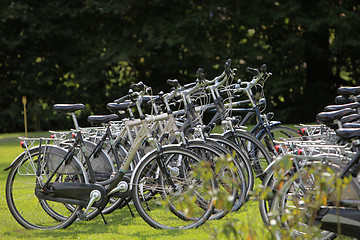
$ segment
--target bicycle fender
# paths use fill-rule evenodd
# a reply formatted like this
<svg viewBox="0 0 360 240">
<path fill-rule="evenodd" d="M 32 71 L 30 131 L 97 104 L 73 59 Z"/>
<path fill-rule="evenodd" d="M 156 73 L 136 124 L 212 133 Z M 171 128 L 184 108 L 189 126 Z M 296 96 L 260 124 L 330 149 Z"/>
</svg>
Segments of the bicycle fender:
<svg viewBox="0 0 360 240">
<path fill-rule="evenodd" d="M 38 151 L 38 146 L 37 146 L 25 151 L 18 156 L 11 164 L 11 165 L 5 168 L 4 171 L 7 171 L 12 168 L 15 162 L 24 157 L 25 154 L 29 154 L 32 151 Z M 75 156 L 73 156 L 73 160 L 78 164 L 80 168 L 83 173 L 86 173 L 86 171 L 83 165 L 79 159 Z M 60 147 L 52 145 L 52 146 L 50 147 L 59 149 L 61 151 L 65 151 L 65 155 L 66 154 L 66 150 Z M 87 174 L 83 174 L 85 183 L 88 183 L 89 181 Z M 49 149 L 49 146 L 48 147 Z"/>
<path fill-rule="evenodd" d="M 261 176 L 266 176 L 268 173 L 273 167 L 276 163 L 276 160 L 275 160 L 271 162 L 270 163 L 263 172 L 264 173 L 260 173 L 262 174 L 256 176 L 257 178 Z"/>
<path fill-rule="evenodd" d="M 18 154 L 18 158 L 17 156 L 10 165 L 11 166 L 6 167 L 3 171 L 7 171 L 11 169 L 16 161 L 20 158 L 22 158 L 26 151 L 22 152 L 19 156 Z M 29 152 L 31 150 L 30 148 Z"/>
<path fill-rule="evenodd" d="M 155 149 L 151 151 L 141 158 L 139 162 L 135 167 L 132 174 L 131 173 L 131 177 L 129 187 L 129 191 L 132 191 L 132 188 L 134 180 L 134 176 L 142 162 L 142 160 L 147 158 L 150 154 L 152 154 L 158 150 Z M 181 146 L 181 144 L 170 144 L 172 145 L 167 145 L 171 147 L 172 146 Z M 161 148 L 164 149 L 167 147 L 165 146 L 163 147 Z"/>
<path fill-rule="evenodd" d="M 280 125 L 282 123 L 279 121 L 271 121 L 268 127 L 270 128 L 274 126 Z M 256 135 L 256 138 L 259 138 L 262 134 L 265 130 L 266 131 L 263 127 Z"/>
</svg>

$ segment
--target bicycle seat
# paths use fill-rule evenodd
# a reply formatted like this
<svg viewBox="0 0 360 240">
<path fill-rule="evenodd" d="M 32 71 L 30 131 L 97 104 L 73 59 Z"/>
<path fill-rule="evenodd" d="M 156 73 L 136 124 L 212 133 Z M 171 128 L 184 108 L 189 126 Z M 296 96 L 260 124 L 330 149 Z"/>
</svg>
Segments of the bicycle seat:
<svg viewBox="0 0 360 240">
<path fill-rule="evenodd" d="M 360 115 L 358 114 L 350 114 L 352 115 L 348 115 L 341 118 L 340 120 L 342 124 L 353 122 L 360 119 Z"/>
<path fill-rule="evenodd" d="M 110 121 L 118 119 L 118 115 L 114 114 L 110 114 L 108 115 L 92 115 L 88 117 L 88 121 L 93 124 L 98 124 L 110 122 Z"/>
<path fill-rule="evenodd" d="M 317 113 L 317 118 L 320 122 L 327 123 L 333 122 L 334 120 L 338 120 L 342 118 L 342 117 L 356 112 L 354 109 L 348 108 L 346 108 L 341 110 L 329 112 L 322 112 L 318 114 Z"/>
<path fill-rule="evenodd" d="M 344 128 L 336 130 L 336 133 L 340 138 L 344 139 L 359 138 L 360 136 L 360 128 Z"/>
<path fill-rule="evenodd" d="M 360 94 L 360 86 L 356 87 L 342 87 L 338 88 L 337 93 L 341 95 L 356 95 Z"/>
<path fill-rule="evenodd" d="M 335 103 L 339 104 L 343 104 L 355 102 L 357 101 L 358 103 L 360 100 L 360 95 L 359 95 L 354 98 L 341 96 L 337 96 L 335 99 Z"/>
<path fill-rule="evenodd" d="M 360 128 L 360 122 L 355 122 L 353 123 L 347 123 L 343 124 L 343 127 L 346 128 Z"/>
<path fill-rule="evenodd" d="M 76 112 L 74 111 L 80 110 L 85 108 L 85 105 L 83 104 L 57 104 L 53 105 L 53 107 L 56 112 L 64 114 L 67 113 Z"/>
<path fill-rule="evenodd" d="M 106 108 L 112 112 L 123 111 L 129 108 L 130 107 L 136 106 L 135 105 L 135 103 L 131 102 L 133 101 L 127 100 L 123 102 L 118 104 L 119 103 L 108 103 L 106 107 L 108 107 Z"/>
<path fill-rule="evenodd" d="M 353 103 L 349 103 L 340 105 L 330 105 L 325 107 L 324 110 L 324 111 L 328 112 L 331 111 L 335 111 L 340 110 L 346 108 L 351 108 L 353 109 L 358 108 L 360 107 L 360 103 L 354 102 Z"/>
</svg>

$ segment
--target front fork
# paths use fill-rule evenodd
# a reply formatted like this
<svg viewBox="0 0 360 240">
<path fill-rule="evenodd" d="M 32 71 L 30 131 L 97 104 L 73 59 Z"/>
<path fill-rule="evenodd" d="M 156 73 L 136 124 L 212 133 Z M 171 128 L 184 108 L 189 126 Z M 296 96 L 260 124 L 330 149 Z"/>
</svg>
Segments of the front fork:
<svg viewBox="0 0 360 240">
<path fill-rule="evenodd" d="M 165 165 L 165 160 L 166 160 L 163 153 L 162 148 L 158 142 L 153 138 L 149 138 L 151 139 L 148 139 L 148 142 L 153 145 L 156 149 L 157 153 L 156 161 L 159 168 L 165 177 L 165 178 L 173 189 L 176 189 L 176 186 L 171 177 L 170 178 L 171 174 L 169 170 Z"/>
</svg>

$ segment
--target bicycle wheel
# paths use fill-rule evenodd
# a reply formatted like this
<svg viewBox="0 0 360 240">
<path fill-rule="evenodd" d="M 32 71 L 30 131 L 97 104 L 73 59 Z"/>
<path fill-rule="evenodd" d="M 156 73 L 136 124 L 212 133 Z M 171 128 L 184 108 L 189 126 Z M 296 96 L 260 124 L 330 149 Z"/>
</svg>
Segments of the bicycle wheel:
<svg viewBox="0 0 360 240">
<path fill-rule="evenodd" d="M 240 149 L 246 153 L 249 159 L 253 169 L 257 177 L 262 181 L 265 177 L 264 171 L 269 164 L 273 159 L 265 148 L 257 138 L 250 133 L 242 130 L 237 129 L 233 131 L 224 132 L 223 137 L 235 143 Z"/>
<path fill-rule="evenodd" d="M 318 195 L 317 190 L 320 184 L 315 181 L 313 173 L 309 172 L 308 167 L 312 168 L 316 165 L 324 167 L 323 163 L 317 162 L 312 162 L 311 164 L 304 167 L 294 175 L 289 175 L 285 176 L 285 179 L 278 180 L 273 184 L 277 190 L 271 203 L 271 209 L 269 217 L 269 223 L 273 220 L 281 224 L 281 227 L 272 232 L 277 238 L 281 237 L 284 232 L 293 238 L 304 238 L 311 239 L 309 238 L 324 239 L 334 239 L 337 234 L 320 229 L 319 223 L 315 219 L 317 211 L 320 206 L 317 206 L 316 200 Z"/>
<path fill-rule="evenodd" d="M 276 149 L 276 143 L 273 142 L 273 140 L 281 140 L 289 138 L 298 137 L 299 137 L 299 135 L 296 130 L 292 129 L 293 128 L 278 125 L 274 125 L 269 128 L 269 131 L 271 135 L 270 137 L 269 134 L 265 129 L 256 136 L 259 140 L 266 148 L 270 154 L 274 157 L 278 156 L 282 153 L 281 152 L 277 147 Z"/>
<path fill-rule="evenodd" d="M 260 214 L 265 225 L 268 226 L 269 224 L 269 219 L 268 214 L 270 211 L 272 200 L 272 193 L 275 193 L 275 190 L 274 185 L 276 181 L 274 178 L 274 170 L 270 170 L 267 174 L 262 184 L 264 186 L 264 190 L 267 191 L 271 191 L 268 193 L 266 193 L 266 196 L 260 197 L 259 200 L 259 208 Z"/>
<path fill-rule="evenodd" d="M 162 160 L 158 159 L 159 155 L 155 150 L 144 157 L 135 170 L 132 183 L 133 201 L 136 208 L 141 217 L 152 227 L 162 229 L 188 229 L 197 227 L 206 222 L 212 213 L 213 209 L 213 203 L 211 195 L 208 188 L 215 189 L 215 184 L 212 178 L 208 179 L 204 179 L 200 176 L 193 173 L 193 168 L 199 164 L 202 160 L 196 155 L 187 150 L 179 148 L 178 146 L 164 146 L 161 152 Z M 161 169 L 158 164 L 161 160 L 166 169 Z M 202 203 L 204 199 L 209 203 L 204 209 Z M 175 189 L 170 183 L 168 178 L 169 176 L 175 185 Z M 163 172 L 164 170 L 168 172 L 167 177 Z M 185 215 L 188 221 L 182 220 Z"/>
<path fill-rule="evenodd" d="M 238 196 L 238 199 L 234 204 L 232 211 L 236 211 L 240 209 L 243 204 L 243 203 L 247 201 L 254 186 L 254 176 L 250 161 L 246 153 L 245 153 L 233 142 L 229 141 L 229 140 L 224 138 L 223 135 L 219 134 L 211 134 L 209 138 L 213 139 L 218 143 L 227 149 L 238 163 L 243 171 L 246 182 L 246 192 L 244 202 L 241 198 L 241 196 Z"/>
<path fill-rule="evenodd" d="M 228 163 L 224 164 L 219 169 L 214 171 L 214 174 L 217 185 L 218 196 L 226 196 L 230 199 L 233 199 L 232 205 L 234 206 L 235 202 L 240 205 L 243 205 L 247 196 L 246 178 L 245 177 L 242 168 L 239 163 L 235 158 L 232 158 L 232 164 Z M 214 164 L 214 168 L 217 163 L 217 159 L 220 157 L 231 156 L 231 152 L 229 151 L 217 142 L 212 139 L 208 138 L 204 141 L 200 140 L 190 140 L 185 148 L 189 149 L 203 159 L 206 159 Z M 218 208 L 216 206 L 212 215 L 208 220 L 215 220 L 220 219 L 227 215 L 229 210 L 222 208 Z"/>
<path fill-rule="evenodd" d="M 66 150 L 56 146 L 46 146 L 46 151 L 44 147 L 36 147 L 27 152 L 20 154 L 14 162 L 8 176 L 6 184 L 6 198 L 9 209 L 16 221 L 25 228 L 32 229 L 38 229 L 49 230 L 65 228 L 74 222 L 77 217 L 76 212 L 81 209 L 81 206 L 70 205 L 38 198 L 35 194 L 36 185 L 45 182 L 51 173 L 52 165 L 62 160 L 66 154 Z M 78 160 L 74 158 L 67 165 L 60 167 L 59 172 L 53 178 L 52 182 L 78 182 L 82 183 L 86 182 L 85 171 Z M 39 179 L 36 176 L 36 172 L 39 165 L 40 160 L 41 172 Z"/>
</svg>

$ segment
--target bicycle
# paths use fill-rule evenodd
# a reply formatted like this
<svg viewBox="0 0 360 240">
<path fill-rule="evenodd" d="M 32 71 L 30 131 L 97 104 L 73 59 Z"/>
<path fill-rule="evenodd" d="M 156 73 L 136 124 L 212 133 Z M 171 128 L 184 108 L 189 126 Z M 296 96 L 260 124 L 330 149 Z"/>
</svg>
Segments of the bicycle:
<svg viewBox="0 0 360 240">
<path fill-rule="evenodd" d="M 19 156 L 7 170 L 11 168 L 6 186 L 6 197 L 9 208 L 14 217 L 23 227 L 33 229 L 55 229 L 67 227 L 78 218 L 84 218 L 91 207 L 103 208 L 107 202 L 108 197 L 117 192 L 124 191 L 124 187 L 129 185 L 122 180 L 132 161 L 137 149 L 146 138 L 152 138 L 148 130 L 147 119 L 142 119 L 142 125 L 132 148 L 129 152 L 125 161 L 121 164 L 118 172 L 112 174 L 108 180 L 94 184 L 96 181 L 94 172 L 89 161 L 89 157 L 85 157 L 87 165 L 86 171 L 73 152 L 78 143 L 83 146 L 81 133 L 76 130 L 75 142 L 67 151 L 59 147 L 50 145 L 29 149 Z M 196 164 L 202 160 L 196 155 L 187 150 L 174 146 L 157 146 L 156 150 L 143 159 L 141 166 L 136 169 L 132 178 L 133 201 L 136 208 L 145 221 L 155 228 L 164 228 L 169 229 L 176 228 L 180 229 L 196 227 L 204 223 L 213 211 L 213 204 L 209 195 L 205 192 L 197 194 L 201 189 L 201 184 L 193 186 L 190 180 L 196 178 L 191 175 L 191 163 Z M 27 211 L 22 212 L 18 211 L 19 204 L 16 200 L 16 191 L 19 191 L 16 179 L 21 177 L 18 170 L 27 162 L 31 165 L 32 172 L 25 176 L 32 178 L 32 182 L 37 182 L 35 189 L 36 195 L 31 193 L 33 199 L 40 199 L 40 202 L 59 202 L 63 209 L 67 209 L 68 216 L 63 216 L 63 221 L 59 223 L 57 219 L 53 219 L 52 214 L 48 214 L 46 223 L 38 222 L 34 219 L 30 219 L 23 215 Z M 163 219 L 154 220 L 154 216 L 150 216 L 143 204 L 149 204 L 158 193 L 163 197 L 171 197 L 170 201 L 176 201 L 175 197 L 183 191 L 180 187 L 188 189 L 191 185 L 194 189 L 194 194 L 206 199 L 208 204 L 205 208 L 203 204 L 197 208 L 196 216 L 184 221 L 174 214 L 172 220 L 166 219 L 171 226 L 162 223 Z M 143 187 L 147 185 L 142 182 L 142 177 L 152 169 L 157 169 L 156 174 L 148 174 L 151 176 L 156 175 L 156 183 L 157 192 L 153 192 L 150 198 L 143 202 Z M 56 182 L 56 175 L 63 175 L 61 167 L 63 163 L 74 164 L 73 172 L 69 172 L 68 179 L 77 179 L 72 182 Z M 169 170 L 174 167 L 169 166 L 175 158 L 180 161 L 189 163 L 183 166 L 183 177 L 174 177 Z M 117 115 L 108 115 L 110 116 L 94 117 L 93 121 L 105 123 L 115 119 Z M 180 210 L 172 204 L 172 211 L 180 215 L 187 216 Z M 67 203 L 75 207 L 70 211 L 66 207 Z M 69 106 L 73 109 L 71 105 L 59 108 L 64 112 Z M 55 153 L 51 151 L 40 151 L 44 149 L 56 149 Z M 168 211 L 168 205 L 161 210 Z M 215 188 L 213 180 L 209 184 Z M 108 137 L 112 141 L 111 133 L 109 132 Z M 53 214 L 60 213 L 57 208 Z M 54 160 L 47 158 L 53 155 Z M 33 156 L 40 156 L 34 160 Z M 53 163 L 53 167 L 51 168 L 49 163 Z M 152 164 L 152 168 L 145 168 Z M 156 207 L 162 206 L 156 203 Z M 85 211 L 80 210 L 85 207 Z M 73 195 L 74 191 L 78 193 Z"/>
</svg>

